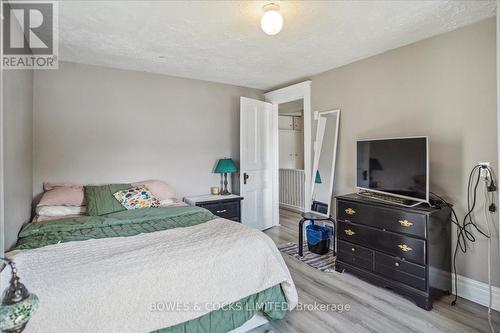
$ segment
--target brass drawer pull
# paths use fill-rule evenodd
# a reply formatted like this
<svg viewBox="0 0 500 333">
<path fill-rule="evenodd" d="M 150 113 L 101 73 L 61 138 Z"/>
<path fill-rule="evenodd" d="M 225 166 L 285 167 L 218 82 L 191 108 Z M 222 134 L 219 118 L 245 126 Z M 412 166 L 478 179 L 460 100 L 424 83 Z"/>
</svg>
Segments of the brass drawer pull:
<svg viewBox="0 0 500 333">
<path fill-rule="evenodd" d="M 395 262 L 394 266 L 395 265 L 397 267 L 401 266 L 400 265 L 399 262 Z"/>
<path fill-rule="evenodd" d="M 348 234 L 346 235 L 351 236 L 355 234 L 355 232 L 350 229 L 346 229 L 345 231 L 344 229 L 345 234 Z"/>
<path fill-rule="evenodd" d="M 225 210 L 219 210 L 215 212 L 217 213 L 224 213 L 228 211 L 224 209 Z"/>
<path fill-rule="evenodd" d="M 400 225 L 404 227 L 410 227 L 414 224 L 413 223 L 405 219 L 403 220 L 399 220 Z"/>
<path fill-rule="evenodd" d="M 351 248 L 351 251 L 354 252 L 355 252 L 355 248 Z"/>
<path fill-rule="evenodd" d="M 397 246 L 404 252 L 408 252 L 413 250 L 412 248 L 405 244 L 401 244 Z"/>
<path fill-rule="evenodd" d="M 349 215 L 352 215 L 356 213 L 356 211 L 351 208 L 347 208 L 346 210 L 345 208 L 345 212 Z"/>
</svg>

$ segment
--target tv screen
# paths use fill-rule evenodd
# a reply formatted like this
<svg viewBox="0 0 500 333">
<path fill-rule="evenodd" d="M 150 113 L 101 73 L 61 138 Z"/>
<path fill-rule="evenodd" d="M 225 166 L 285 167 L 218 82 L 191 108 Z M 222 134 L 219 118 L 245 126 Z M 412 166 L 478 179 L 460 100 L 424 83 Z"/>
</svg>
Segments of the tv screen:
<svg viewBox="0 0 500 333">
<path fill-rule="evenodd" d="M 404 138 L 369 140 L 357 141 L 357 187 L 361 189 L 385 193 L 419 201 L 428 201 L 428 151 L 427 137 L 416 137 L 412 138 Z"/>
</svg>

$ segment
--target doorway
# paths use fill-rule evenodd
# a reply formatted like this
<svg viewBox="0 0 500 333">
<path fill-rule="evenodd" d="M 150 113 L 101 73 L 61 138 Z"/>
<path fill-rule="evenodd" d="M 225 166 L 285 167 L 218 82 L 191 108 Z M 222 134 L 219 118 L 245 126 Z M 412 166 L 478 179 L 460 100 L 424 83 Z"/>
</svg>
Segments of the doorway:
<svg viewBox="0 0 500 333">
<path fill-rule="evenodd" d="M 279 160 L 279 207 L 297 212 L 303 212 L 305 207 L 305 194 L 304 147 L 304 124 L 303 99 L 285 103 L 278 105 L 278 130 L 279 134 L 278 138 Z"/>
<path fill-rule="evenodd" d="M 311 154 L 311 125 L 312 117 L 311 112 L 310 97 L 311 81 L 305 81 L 300 83 L 269 92 L 264 94 L 265 100 L 273 105 L 274 126 L 271 130 L 274 136 L 273 167 L 273 214 L 274 225 L 279 225 L 279 211 L 280 207 L 302 212 L 310 212 L 311 204 L 311 169 L 312 165 Z M 286 127 L 293 130 L 285 135 L 283 131 Z M 287 141 L 296 140 L 293 144 L 286 143 Z"/>
<path fill-rule="evenodd" d="M 301 132 L 300 143 L 295 144 L 296 150 L 292 155 L 290 161 L 281 163 L 284 169 L 284 163 L 293 162 L 294 169 L 303 171 L 303 178 L 298 180 L 299 189 L 294 192 L 303 198 L 295 210 L 307 212 L 311 207 L 311 124 L 310 89 L 311 81 L 307 81 L 266 93 L 264 101 L 241 97 L 240 100 L 240 193 L 244 198 L 242 205 L 242 223 L 258 229 L 263 230 L 279 225 L 280 193 L 280 142 L 279 138 L 280 118 L 279 110 L 281 105 L 283 116 L 292 118 L 282 118 L 282 126 L 285 122 L 293 130 Z M 286 107 L 299 103 L 302 107 L 301 115 L 287 112 Z M 302 143 L 303 149 L 297 147 Z"/>
</svg>

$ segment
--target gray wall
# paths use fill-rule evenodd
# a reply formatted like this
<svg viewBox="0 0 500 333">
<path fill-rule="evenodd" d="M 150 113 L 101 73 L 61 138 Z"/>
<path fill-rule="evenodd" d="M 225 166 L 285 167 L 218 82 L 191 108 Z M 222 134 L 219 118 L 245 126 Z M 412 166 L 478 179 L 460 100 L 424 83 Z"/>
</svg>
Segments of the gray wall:
<svg viewBox="0 0 500 333">
<path fill-rule="evenodd" d="M 17 235 L 22 225 L 30 219 L 31 215 L 33 168 L 32 154 L 33 150 L 33 70 L 8 70 L 3 72 L 4 80 L 3 92 L 4 122 L 3 126 L 4 132 L 3 144 L 4 154 L 4 202 L 5 208 L 4 212 L 5 222 L 4 229 L 5 233 L 4 242 L 5 250 L 14 245 L 17 239 Z"/>
<path fill-rule="evenodd" d="M 355 177 L 356 139 L 421 135 L 428 135 L 430 139 L 430 158 L 431 190 L 448 198 L 462 217 L 466 203 L 466 181 L 470 170 L 478 161 L 490 161 L 496 169 L 497 164 L 496 91 L 496 24 L 494 18 L 400 48 L 317 75 L 312 78 L 312 108 L 319 111 L 337 108 L 342 109 L 335 190 L 338 195 L 354 191 Z M 477 241 L 466 255 L 459 254 L 458 273 L 473 279 L 487 282 L 487 241 L 479 236 Z M 498 232 L 493 240 L 493 283 L 500 287 L 500 276 L 498 248 Z M 484 219 L 481 213 L 476 216 L 484 224 Z"/>
<path fill-rule="evenodd" d="M 41 193 L 43 181 L 56 181 L 80 183 L 99 183 L 136 181 L 153 178 L 168 181 L 178 192 L 178 196 L 210 193 L 210 187 L 219 185 L 220 176 L 212 173 L 217 158 L 229 157 L 239 160 L 239 96 L 262 98 L 260 91 L 253 89 L 147 73 L 61 62 L 58 70 L 35 72 L 34 88 L 34 195 Z"/>
</svg>

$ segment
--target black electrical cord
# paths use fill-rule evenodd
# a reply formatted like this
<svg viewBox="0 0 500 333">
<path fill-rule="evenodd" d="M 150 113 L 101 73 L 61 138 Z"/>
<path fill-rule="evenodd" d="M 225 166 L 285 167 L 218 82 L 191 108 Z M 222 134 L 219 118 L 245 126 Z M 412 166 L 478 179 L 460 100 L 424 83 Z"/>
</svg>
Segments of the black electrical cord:
<svg viewBox="0 0 500 333">
<path fill-rule="evenodd" d="M 488 187 L 487 188 L 488 192 L 490 192 L 492 193 L 492 197 L 494 197 L 493 192 L 495 192 L 497 190 L 496 183 L 496 179 L 492 169 L 490 168 L 492 167 L 486 166 L 486 168 L 489 172 L 490 178 L 490 183 Z"/>
<path fill-rule="evenodd" d="M 456 260 L 459 248 L 463 253 L 467 253 L 468 240 L 472 243 L 476 241 L 476 239 L 471 230 L 466 229 L 474 227 L 473 228 L 485 237 L 489 238 L 491 237 L 481 230 L 474 220 L 473 213 L 477 203 L 477 191 L 481 178 L 481 169 L 485 168 L 489 171 L 490 179 L 490 183 L 489 187 L 493 193 L 496 189 L 494 179 L 494 175 L 492 171 L 489 167 L 484 167 L 477 165 L 470 171 L 467 188 L 467 211 L 461 224 L 456 213 L 452 206 L 444 199 L 440 196 L 430 191 L 431 194 L 441 200 L 443 204 L 450 208 L 452 215 L 450 221 L 457 226 L 457 240 L 453 257 L 453 269 L 455 284 L 455 297 L 451 304 L 452 305 L 456 304 L 458 296 L 457 282 L 458 282 L 456 266 Z M 477 172 L 477 177 L 473 186 L 472 186 L 474 177 Z M 491 205 L 494 206 L 493 195 L 492 197 Z"/>
<path fill-rule="evenodd" d="M 463 227 L 465 228 L 470 225 L 474 227 L 479 233 L 488 238 L 490 237 L 484 232 L 480 229 L 473 219 L 473 215 L 472 214 L 474 210 L 476 205 L 477 195 L 477 189 L 480 182 L 481 178 L 480 166 L 476 166 L 471 172 L 469 179 L 468 190 L 468 210 L 464 218 Z M 470 201 L 470 181 L 476 170 L 477 172 L 477 179 L 473 191 L 473 200 L 471 205 Z M 468 239 L 472 242 L 476 241 L 472 233 L 467 234 L 473 236 Z M 480 167 L 477 169 L 475 168 Z M 467 222 L 465 221 L 470 220 Z"/>
<path fill-rule="evenodd" d="M 460 223 L 456 213 L 453 207 L 445 200 L 440 196 L 432 192 L 429 192 L 433 195 L 442 201 L 443 205 L 444 204 L 451 209 L 452 215 L 450 218 L 451 222 L 456 225 L 457 229 L 457 241 L 456 246 L 454 251 L 453 262 L 453 268 L 455 283 L 455 299 L 452 303 L 453 306 L 456 302 L 457 294 L 458 294 L 457 285 L 456 264 L 456 260 L 457 250 L 459 246 L 463 252 L 466 252 L 466 240 L 463 232 L 468 233 L 468 231 L 463 229 Z M 464 244 L 461 243 L 462 239 Z M 452 292 L 453 294 L 453 289 Z"/>
</svg>

